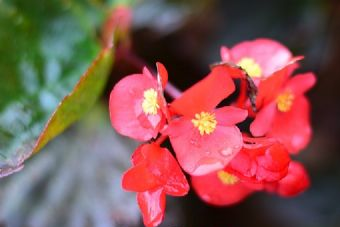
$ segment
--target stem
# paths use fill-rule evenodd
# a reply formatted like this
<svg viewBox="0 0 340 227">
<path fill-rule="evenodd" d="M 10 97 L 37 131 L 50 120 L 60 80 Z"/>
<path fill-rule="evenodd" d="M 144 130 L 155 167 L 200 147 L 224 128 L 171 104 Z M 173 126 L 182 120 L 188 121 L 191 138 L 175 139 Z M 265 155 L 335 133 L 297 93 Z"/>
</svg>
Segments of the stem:
<svg viewBox="0 0 340 227">
<path fill-rule="evenodd" d="M 180 95 L 181 97 L 182 92 L 170 82 L 168 82 L 165 88 L 165 92 L 172 98 L 175 99 L 179 97 Z"/>
<path fill-rule="evenodd" d="M 168 136 L 164 135 L 161 135 L 160 138 L 159 136 L 155 142 L 156 144 L 160 145 L 166 140 Z"/>
</svg>

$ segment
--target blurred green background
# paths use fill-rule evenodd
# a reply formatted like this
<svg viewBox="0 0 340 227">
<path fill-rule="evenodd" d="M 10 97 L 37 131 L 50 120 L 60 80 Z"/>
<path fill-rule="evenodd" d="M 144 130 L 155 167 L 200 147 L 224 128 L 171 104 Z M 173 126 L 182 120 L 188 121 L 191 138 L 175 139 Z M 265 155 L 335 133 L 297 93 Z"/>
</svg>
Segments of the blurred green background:
<svg viewBox="0 0 340 227">
<path fill-rule="evenodd" d="M 189 196 L 178 198 L 168 198 L 166 217 L 161 226 L 174 226 L 197 227 L 217 226 L 306 227 L 340 227 L 340 143 L 338 137 L 340 133 L 340 112 L 338 87 L 340 83 L 340 2 L 319 0 L 231 1 L 216 0 L 190 1 L 160 0 L 130 1 L 78 0 L 48 1 L 0 0 L 0 169 L 13 172 L 16 166 L 21 169 L 21 161 L 29 155 L 35 139 L 39 134 L 60 100 L 69 93 L 99 52 L 101 26 L 112 8 L 119 3 L 129 4 L 133 10 L 131 50 L 152 67 L 157 60 L 163 62 L 168 69 L 170 81 L 180 88 L 185 89 L 204 76 L 209 70 L 208 64 L 220 60 L 219 49 L 221 45 L 231 46 L 241 41 L 263 37 L 273 38 L 288 46 L 295 55 L 304 55 L 299 72 L 313 71 L 317 74 L 318 84 L 308 95 L 312 104 L 312 120 L 314 135 L 311 144 L 297 158 L 306 165 L 312 180 L 312 187 L 299 197 L 283 199 L 273 195 L 258 193 L 236 206 L 221 208 L 212 207 L 203 203 L 191 190 Z M 124 192 L 120 186 L 121 173 L 129 167 L 129 157 L 136 145 L 133 141 L 117 135 L 111 127 L 108 117 L 108 95 L 114 83 L 126 75 L 141 70 L 117 58 L 114 63 L 103 93 L 95 105 L 88 105 L 79 115 L 80 120 L 26 162 L 21 172 L 0 179 L 0 226 L 19 227 L 72 226 L 142 226 L 133 193 Z"/>
</svg>

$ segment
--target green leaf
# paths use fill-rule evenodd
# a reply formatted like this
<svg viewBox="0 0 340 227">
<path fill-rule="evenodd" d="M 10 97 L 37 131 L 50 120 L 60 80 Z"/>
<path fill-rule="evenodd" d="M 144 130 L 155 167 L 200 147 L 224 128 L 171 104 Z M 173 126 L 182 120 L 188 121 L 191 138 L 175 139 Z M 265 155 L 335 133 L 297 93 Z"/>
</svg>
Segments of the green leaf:
<svg viewBox="0 0 340 227">
<path fill-rule="evenodd" d="M 92 107 L 103 89 L 106 83 L 113 57 L 111 49 L 104 49 L 79 81 L 72 92 L 64 98 L 48 122 L 36 143 L 33 151 L 34 153 L 38 151 L 49 141 L 66 129 L 67 127 L 78 119 Z"/>
<path fill-rule="evenodd" d="M 103 1 L 65 1 L 53 0 L 45 1 L 33 0 L 29 1 L 23 0 L 15 0 L 11 1 L 0 1 L 0 113 L 0 176 L 5 176 L 22 168 L 23 161 L 41 148 L 50 140 L 89 110 L 100 94 L 105 84 L 112 61 L 112 52 L 108 49 L 100 50 L 99 39 L 96 35 L 96 30 L 103 21 L 109 7 Z"/>
</svg>

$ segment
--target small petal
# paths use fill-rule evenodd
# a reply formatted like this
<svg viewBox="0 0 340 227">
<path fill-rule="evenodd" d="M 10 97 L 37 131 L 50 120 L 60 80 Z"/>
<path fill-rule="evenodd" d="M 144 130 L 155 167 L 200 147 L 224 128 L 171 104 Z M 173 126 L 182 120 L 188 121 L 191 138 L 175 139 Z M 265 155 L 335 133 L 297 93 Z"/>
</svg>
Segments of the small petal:
<svg viewBox="0 0 340 227">
<path fill-rule="evenodd" d="M 165 67 L 162 63 L 158 62 L 156 64 L 158 73 L 157 77 L 159 78 L 157 78 L 161 83 L 163 89 L 164 89 L 168 81 L 168 73 Z"/>
<path fill-rule="evenodd" d="M 161 188 L 153 191 L 149 191 L 145 192 L 137 193 L 137 201 L 139 206 L 142 213 L 144 225 L 148 227 L 154 227 L 159 225 L 162 221 L 164 217 L 164 214 L 166 202 L 166 197 L 164 192 Z"/>
<path fill-rule="evenodd" d="M 265 135 L 271 128 L 272 127 L 272 123 L 274 120 L 276 113 L 277 113 L 276 104 L 275 102 L 272 102 L 262 108 L 256 115 L 254 120 L 251 124 L 250 126 L 250 130 L 253 136 L 257 136 L 256 137 Z"/>
<path fill-rule="evenodd" d="M 216 118 L 217 122 L 221 125 L 226 126 L 232 126 L 245 120 L 248 114 L 248 112 L 249 111 L 238 108 L 230 106 L 224 106 L 226 107 L 219 108 L 214 111 Z"/>
<path fill-rule="evenodd" d="M 171 103 L 170 107 L 175 113 L 189 117 L 193 116 L 197 113 L 204 111 L 210 111 L 214 109 L 220 102 L 231 94 L 235 89 L 235 85 L 230 76 L 228 71 L 230 67 L 228 66 L 215 66 L 210 74 L 202 80 L 198 82 L 190 88 L 184 92 L 181 96 Z"/>
<path fill-rule="evenodd" d="M 226 46 L 222 46 L 220 50 L 220 53 L 222 61 L 227 62 L 229 62 L 231 60 L 231 56 L 230 51 Z"/>
</svg>

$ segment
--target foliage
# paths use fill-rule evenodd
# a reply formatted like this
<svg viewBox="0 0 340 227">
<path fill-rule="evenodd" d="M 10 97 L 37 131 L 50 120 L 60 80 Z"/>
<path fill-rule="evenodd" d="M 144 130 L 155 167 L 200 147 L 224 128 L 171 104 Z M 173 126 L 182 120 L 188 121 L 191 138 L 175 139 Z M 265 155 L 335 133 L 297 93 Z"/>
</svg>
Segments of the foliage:
<svg viewBox="0 0 340 227">
<path fill-rule="evenodd" d="M 0 176 L 4 176 L 21 169 L 23 163 L 31 154 L 34 148 L 35 153 L 50 140 L 61 132 L 90 108 L 101 92 L 105 84 L 112 59 L 112 53 L 108 50 L 101 52 L 90 68 L 85 72 L 100 50 L 99 39 L 96 34 L 96 30 L 103 20 L 108 8 L 105 2 L 85 1 L 31 1 L 17 0 L 17 1 L 0 1 L 0 46 L 0 70 L 1 74 L 0 82 Z M 44 135 L 36 145 L 36 140 L 44 129 Z M 53 118 L 48 122 L 53 112 Z M 68 95 L 61 103 L 59 102 Z"/>
</svg>

